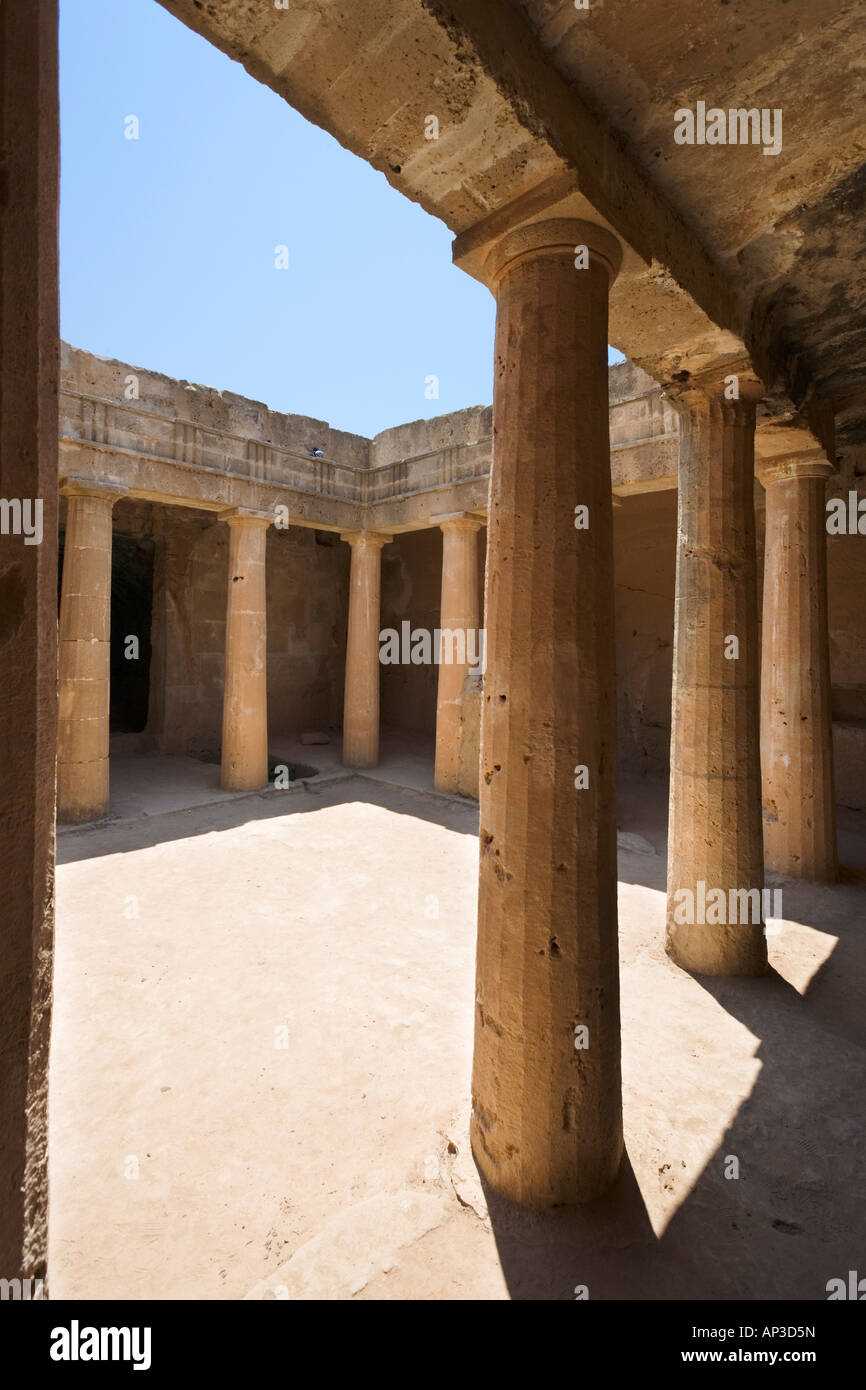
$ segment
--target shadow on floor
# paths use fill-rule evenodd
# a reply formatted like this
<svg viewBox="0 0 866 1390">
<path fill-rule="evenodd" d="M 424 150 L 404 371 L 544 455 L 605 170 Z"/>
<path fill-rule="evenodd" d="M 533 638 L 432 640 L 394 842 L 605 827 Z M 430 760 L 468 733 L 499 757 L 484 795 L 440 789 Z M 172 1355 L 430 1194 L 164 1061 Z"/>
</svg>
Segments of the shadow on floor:
<svg viewBox="0 0 866 1390">
<path fill-rule="evenodd" d="M 783 879 L 784 921 L 820 932 L 825 944 L 813 954 L 816 967 L 832 936 L 834 949 L 811 977 L 808 931 L 797 947 L 803 994 L 775 972 L 760 980 L 696 980 L 701 989 L 756 1039 L 757 1076 L 710 1156 L 699 1171 L 689 1172 L 672 1136 L 667 1157 L 677 1175 L 659 1169 L 659 1184 L 674 1180 L 684 1195 L 666 1227 L 656 1235 L 628 1156 L 612 1191 L 586 1207 L 534 1213 L 515 1207 L 487 1189 L 490 1218 L 509 1293 L 515 1299 L 574 1299 L 576 1286 L 586 1285 L 591 1299 L 826 1299 L 826 1282 L 863 1266 L 862 1233 L 866 1227 L 866 1200 L 858 1167 L 866 1136 L 863 1096 L 866 1077 L 866 919 L 863 888 L 848 882 L 817 886 Z M 478 834 L 478 807 L 359 776 L 348 777 L 80 831 L 63 836 L 57 845 L 60 864 L 122 852 L 350 801 L 361 801 L 470 835 Z M 663 784 L 626 784 L 621 793 L 621 825 L 650 842 L 646 851 L 620 853 L 620 880 L 664 891 L 666 794 Z M 677 1136 L 707 1132 L 700 1106 L 717 1085 L 710 1054 L 693 1035 L 694 1111 L 677 1116 Z M 644 1084 L 639 1100 L 650 1114 L 656 1100 Z M 638 1046 L 653 1049 L 653 1036 L 645 1036 Z"/>
<path fill-rule="evenodd" d="M 404 815 L 417 817 L 463 834 L 478 835 L 478 803 L 397 786 L 347 771 L 345 776 L 246 795 L 121 822 L 102 822 L 76 830 L 67 830 L 57 840 L 56 863 L 62 865 L 107 855 L 131 852 L 175 840 L 232 829 L 255 821 L 313 812 L 323 807 L 359 800 Z"/>
<path fill-rule="evenodd" d="M 835 933 L 839 942 L 802 995 L 775 972 L 760 980 L 698 979 L 700 986 L 760 1041 L 755 1057 L 761 1067 L 752 1089 L 669 1222 L 657 1239 L 627 1156 L 617 1182 L 604 1198 L 585 1207 L 534 1213 L 521 1210 L 487 1190 L 490 1215 L 509 1292 L 516 1299 L 574 1299 L 576 1285 L 587 1285 L 590 1298 L 678 1299 L 825 1300 L 827 1281 L 862 1267 L 866 1209 L 860 1159 L 866 1139 L 863 1097 L 866 1078 L 866 1019 L 863 1002 L 866 979 L 866 940 L 862 889 L 792 885 L 785 903 L 787 919 Z M 825 911 L 813 921 L 801 911 L 821 892 Z M 704 1062 L 702 1069 L 710 1095 L 713 1081 Z M 681 1128 L 688 1133 L 690 1116 L 681 1116 Z"/>
</svg>

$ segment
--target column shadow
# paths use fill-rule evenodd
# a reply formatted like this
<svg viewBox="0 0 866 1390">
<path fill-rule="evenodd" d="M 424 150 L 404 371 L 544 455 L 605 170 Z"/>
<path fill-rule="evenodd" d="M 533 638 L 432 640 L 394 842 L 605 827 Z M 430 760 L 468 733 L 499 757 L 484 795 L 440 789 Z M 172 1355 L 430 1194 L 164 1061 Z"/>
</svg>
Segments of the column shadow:
<svg viewBox="0 0 866 1390">
<path fill-rule="evenodd" d="M 837 938 L 835 947 L 801 993 L 776 972 L 757 980 L 692 978 L 760 1042 L 755 1055 L 760 1071 L 713 1152 L 663 1230 L 655 1235 L 636 1171 L 646 1191 L 661 1179 L 639 1141 L 613 1189 L 601 1200 L 583 1207 L 534 1213 L 513 1206 L 488 1189 L 490 1217 L 510 1296 L 519 1299 L 571 1299 L 578 1284 L 587 1285 L 591 1299 L 771 1299 L 826 1300 L 827 1282 L 861 1266 L 866 1207 L 861 1167 L 866 1131 L 863 1097 L 866 1078 L 866 928 L 863 890 L 843 884 L 820 887 L 785 880 L 785 931 L 794 930 L 790 953 L 802 980 L 827 946 L 796 927 L 813 925 Z M 666 1154 L 677 1169 L 697 1128 L 700 1098 L 676 1080 L 683 1099 Z M 648 1091 L 637 1097 L 637 1110 L 652 1115 L 655 1099 Z M 713 1100 L 714 1073 L 706 1065 L 703 1098 Z M 700 1039 L 682 1027 L 682 1047 L 700 1048 Z M 658 877 L 648 857 L 648 878 Z"/>
</svg>

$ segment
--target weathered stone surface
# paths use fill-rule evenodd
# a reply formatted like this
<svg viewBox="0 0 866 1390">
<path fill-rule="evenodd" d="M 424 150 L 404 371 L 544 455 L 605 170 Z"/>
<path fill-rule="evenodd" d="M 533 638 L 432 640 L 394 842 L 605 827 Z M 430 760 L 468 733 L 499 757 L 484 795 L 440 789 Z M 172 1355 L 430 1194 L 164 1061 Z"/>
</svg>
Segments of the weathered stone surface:
<svg viewBox="0 0 866 1390">
<path fill-rule="evenodd" d="M 345 767 L 374 768 L 378 762 L 380 678 L 379 646 L 381 573 L 381 551 L 388 538 L 372 532 L 357 532 L 342 537 L 351 545 L 351 562 L 344 704 L 342 761 Z"/>
<path fill-rule="evenodd" d="M 730 893 L 763 889 L 759 724 L 759 660 L 753 462 L 756 385 L 740 377 L 738 400 L 725 397 L 727 368 L 690 382 L 673 395 L 681 414 L 677 571 L 670 769 L 667 951 L 681 967 L 708 975 L 762 974 L 768 961 L 762 922 L 730 922 Z M 707 914 L 698 908 L 703 893 L 721 891 L 726 905 L 720 919 L 717 903 Z"/>
<path fill-rule="evenodd" d="M 472 1144 L 480 1170 L 497 1191 L 529 1207 L 588 1200 L 609 1185 L 618 1170 L 622 1149 L 616 883 L 616 764 L 613 549 L 605 354 L 609 284 L 619 262 L 616 243 L 601 229 L 567 220 L 516 230 L 494 247 L 489 271 L 498 297 L 494 402 L 495 444 L 490 499 L 486 593 L 488 646 L 482 718 L 479 899 Z M 574 246 L 589 245 L 589 267 L 576 269 Z M 588 526 L 576 527 L 576 508 L 588 508 Z"/>
<path fill-rule="evenodd" d="M 57 1 L 7 0 L 0 8 L 0 149 L 2 156 L 0 219 L 0 496 L 42 505 L 42 543 L 25 545 L 23 534 L 0 533 L 0 679 L 3 683 L 0 746 L 4 807 L 0 822 L 0 870 L 4 886 L 0 915 L 0 1027 L 0 1277 L 43 1277 L 47 1246 L 48 1056 L 53 958 L 55 761 L 57 665 L 57 410 L 58 360 L 57 241 L 58 179 Z"/>
<path fill-rule="evenodd" d="M 57 761 L 57 812 L 60 822 L 76 823 L 98 819 L 107 814 L 109 801 L 109 708 L 112 511 L 120 489 L 100 489 L 96 484 L 68 481 L 63 488 L 68 498 L 59 630 L 59 693 Z"/>
<path fill-rule="evenodd" d="M 385 430 L 372 441 L 343 435 L 304 417 L 284 417 L 255 402 L 170 379 L 63 346 L 61 467 L 83 466 L 95 481 L 113 476 L 117 484 L 156 500 L 119 502 L 114 529 L 137 532 L 142 526 L 157 542 L 152 715 L 148 727 L 149 746 L 193 752 L 219 749 L 223 669 L 222 602 L 219 508 L 232 501 L 250 507 L 288 505 L 290 527 L 269 532 L 269 669 L 275 698 L 269 717 L 273 733 L 292 734 L 326 708 L 333 728 L 339 725 L 344 676 L 345 570 L 337 561 L 345 549 L 312 544 L 313 526 L 326 531 L 365 516 L 365 528 L 393 535 L 382 574 L 382 623 L 399 628 L 404 619 L 433 631 L 439 619 L 439 557 L 428 529 L 442 513 L 469 509 L 480 522 L 486 515 L 492 424 L 491 409 L 478 407 Z M 618 696 L 622 766 L 652 775 L 666 775 L 669 750 L 678 416 L 648 375 L 627 361 L 608 368 L 612 483 L 619 500 L 615 524 Z M 847 804 L 856 804 L 866 767 L 866 616 L 853 600 L 866 572 L 866 560 L 856 536 L 832 536 L 829 541 L 831 661 L 835 718 L 845 721 L 845 742 L 856 758 L 841 770 Z M 433 736 L 437 670 L 430 666 L 383 666 L 381 671 L 381 715 L 384 726 Z M 314 424 L 321 425 L 334 458 L 324 461 L 294 456 L 293 488 L 286 491 L 248 475 L 254 466 L 273 474 L 272 442 L 300 445 Z M 779 427 L 774 416 L 759 420 L 756 441 L 759 471 L 771 465 L 789 438 L 806 447 L 810 434 Z M 356 492 L 339 497 L 326 466 L 336 461 Z M 221 442 L 223 473 L 204 462 L 208 439 Z M 123 382 L 137 374 L 142 400 L 124 401 Z M 177 416 L 185 419 L 194 436 L 177 435 Z M 174 460 L 161 459 L 160 450 L 173 440 Z M 483 570 L 484 535 L 479 535 L 479 566 Z M 369 468 L 343 468 L 368 457 Z M 199 451 L 200 465 L 182 461 Z"/>
<path fill-rule="evenodd" d="M 268 781 L 266 546 L 269 519 L 236 513 L 225 518 L 229 528 L 229 552 L 227 591 L 221 785 L 228 790 L 247 791 L 263 787 Z"/>
<path fill-rule="evenodd" d="M 509 207 L 540 216 L 579 215 L 613 229 L 625 247 L 624 267 L 611 295 L 611 341 L 662 380 L 748 347 L 782 414 L 805 410 L 816 385 L 847 400 L 840 447 L 855 450 L 865 415 L 861 379 L 866 361 L 866 334 L 856 325 L 865 273 L 859 235 L 863 208 L 862 152 L 856 91 L 864 43 L 854 0 L 833 0 L 828 13 L 800 0 L 772 9 L 757 23 L 732 24 L 728 7 L 701 0 L 638 16 L 615 5 L 570 6 L 533 0 L 493 7 L 488 0 L 365 0 L 348 12 L 339 0 L 293 0 L 291 11 L 264 18 L 257 2 L 230 0 L 209 8 L 193 0 L 161 0 L 169 10 L 246 66 L 253 75 L 383 173 L 391 183 L 461 235 Z M 733 147 L 677 144 L 675 112 L 700 100 L 728 111 L 782 113 L 782 150 L 765 157 L 761 142 Z M 578 188 L 582 210 L 565 214 L 557 203 Z M 425 134 L 431 112 L 440 124 L 435 140 Z M 840 288 L 838 264 L 850 269 Z M 393 84 L 402 92 L 395 110 Z"/>
<path fill-rule="evenodd" d="M 827 596 L 826 476 L 832 471 L 825 459 L 782 463 L 763 472 L 766 495 L 766 530 L 764 584 L 761 752 L 763 784 L 764 843 L 766 867 L 782 874 L 826 882 L 836 877 L 837 861 Z"/>
<path fill-rule="evenodd" d="M 488 822 L 481 890 L 480 1022 L 474 1140 L 498 1188 L 534 1204 L 594 1194 L 614 1172 L 620 1146 L 614 915 L 610 914 L 614 695 L 610 504 L 602 357 L 609 302 L 613 341 L 660 380 L 695 381 L 717 362 L 741 359 L 764 381 L 765 457 L 792 455 L 815 441 L 829 451 L 835 415 L 844 475 L 859 488 L 866 423 L 861 103 L 850 99 L 866 52 L 856 4 L 833 0 L 829 12 L 792 0 L 752 25 L 707 0 L 637 19 L 616 6 L 448 0 L 294 0 L 287 12 L 249 0 L 163 2 L 458 232 L 454 258 L 484 281 L 490 246 L 508 244 L 500 308 L 497 464 L 493 472 L 491 618 L 500 651 L 484 740 Z M 85 492 L 68 505 L 60 762 L 62 794 L 77 815 L 104 807 L 109 518 L 85 489 L 113 481 L 136 501 L 271 514 L 285 505 L 295 525 L 379 538 L 353 547 L 346 683 L 346 750 L 350 766 L 375 762 L 379 695 L 374 660 L 381 542 L 453 508 L 483 517 L 488 446 L 481 407 L 460 420 L 403 429 L 412 458 L 390 457 L 398 438 L 383 440 L 378 468 L 369 442 L 218 392 L 196 402 L 193 386 L 150 379 L 149 404 L 127 410 L 105 385 L 120 364 L 100 364 L 62 434 L 60 474 L 81 476 Z M 6 492 L 44 491 L 47 543 L 37 556 L 1 561 L 8 659 L 13 912 L 9 1024 L 11 1156 L 2 1169 L 5 1248 L 31 1268 L 44 1242 L 44 1124 L 53 680 L 54 481 L 42 467 L 55 436 L 56 6 L 6 0 L 0 20 L 6 76 L 0 107 L 3 183 L 0 455 Z M 756 562 L 752 511 L 754 402 L 729 410 L 711 391 L 708 404 L 691 399 L 681 452 L 669 886 L 752 893 L 762 883 L 757 722 Z M 862 654 L 840 656 L 837 633 L 863 632 L 861 615 L 846 627 L 844 593 L 829 621 L 837 685 L 831 696 L 821 600 L 801 577 L 820 568 L 818 493 L 808 489 L 768 505 L 767 717 L 790 714 L 768 735 L 772 853 L 815 874 L 833 869 L 830 698 L 848 735 L 865 724 Z M 267 757 L 264 543 L 232 541 L 232 570 L 255 570 L 247 607 L 241 589 L 228 602 L 224 756 L 243 786 Z M 677 103 L 730 102 L 729 117 L 747 125 L 756 102 L 786 122 L 786 150 L 682 150 L 672 137 Z M 760 973 L 766 956 L 759 922 L 683 928 L 669 919 L 668 949 L 683 966 L 712 973 Z M 651 390 L 618 403 L 616 427 L 647 424 L 641 477 L 629 474 L 630 436 L 614 446 L 617 492 L 671 488 L 674 432 Z M 580 306 L 565 275 L 566 243 L 538 247 L 546 226 L 592 224 L 594 260 Z M 578 829 L 557 781 L 573 733 L 588 748 L 589 816 Z M 596 1046 L 571 1087 L 556 1042 L 575 1010 L 590 1016 Z M 577 480 L 590 492 L 593 523 L 576 559 L 562 531 L 561 492 Z M 622 270 L 611 296 L 600 293 L 599 262 L 616 237 Z M 800 810 L 777 766 L 797 755 L 806 766 Z M 721 665 L 728 637 L 741 643 L 733 665 Z M 557 623 L 539 648 L 534 624 Z M 566 947 L 547 934 L 562 917 Z M 783 514 L 799 533 L 787 548 Z M 554 957 L 580 969 L 550 973 Z"/>
<path fill-rule="evenodd" d="M 439 791 L 457 792 L 460 775 L 461 747 L 461 696 L 470 667 L 481 658 L 477 544 L 480 523 L 472 518 L 458 517 L 440 522 L 443 538 L 442 572 L 439 626 L 441 632 L 438 674 L 434 784 Z"/>
<path fill-rule="evenodd" d="M 480 729 L 483 694 L 483 676 L 467 674 L 460 696 L 460 740 L 458 773 L 456 790 L 462 795 L 477 799 L 479 795 L 480 751 Z"/>
</svg>

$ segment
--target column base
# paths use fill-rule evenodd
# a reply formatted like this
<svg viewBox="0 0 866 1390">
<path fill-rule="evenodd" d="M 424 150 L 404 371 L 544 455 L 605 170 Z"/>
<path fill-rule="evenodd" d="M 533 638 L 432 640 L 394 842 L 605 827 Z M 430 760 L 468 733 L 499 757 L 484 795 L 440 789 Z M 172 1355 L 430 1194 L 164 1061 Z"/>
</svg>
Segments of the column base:
<svg viewBox="0 0 866 1390">
<path fill-rule="evenodd" d="M 379 766 L 379 760 L 377 756 L 371 756 L 363 754 L 357 754 L 344 750 L 341 756 L 341 766 L 354 770 L 368 770 L 373 769 Z"/>
<path fill-rule="evenodd" d="M 235 792 L 254 792 L 266 789 L 270 784 L 267 775 L 263 779 L 259 776 L 246 777 L 241 774 L 233 774 L 224 770 L 221 774 L 220 785 L 222 789 Z"/>
<path fill-rule="evenodd" d="M 753 978 L 765 975 L 769 972 L 763 928 L 745 928 L 752 934 L 744 940 L 738 933 L 743 933 L 744 927 L 673 926 L 668 923 L 665 945 L 666 954 L 677 966 L 691 974 L 710 977 Z"/>
</svg>

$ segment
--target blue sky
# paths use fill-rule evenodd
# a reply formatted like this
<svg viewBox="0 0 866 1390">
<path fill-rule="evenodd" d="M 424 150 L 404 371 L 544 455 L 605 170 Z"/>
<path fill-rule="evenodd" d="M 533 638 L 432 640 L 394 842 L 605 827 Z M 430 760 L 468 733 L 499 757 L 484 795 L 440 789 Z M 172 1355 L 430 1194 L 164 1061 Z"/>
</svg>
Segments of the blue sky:
<svg viewBox="0 0 866 1390">
<path fill-rule="evenodd" d="M 486 289 L 450 264 L 450 230 L 391 188 L 386 180 L 151 0 L 61 0 L 61 321 L 63 338 L 89 351 L 266 402 L 275 409 L 325 419 L 335 427 L 369 435 L 393 425 L 491 401 L 494 301 Z M 288 270 L 274 268 L 277 246 L 288 247 Z M 139 139 L 124 137 L 128 116 L 138 117 Z M 430 375 L 438 377 L 438 400 L 425 397 Z"/>
</svg>

